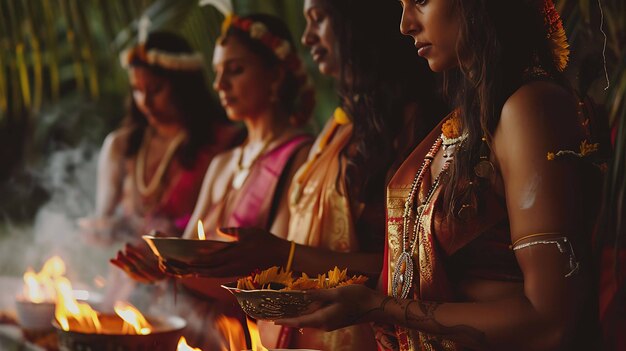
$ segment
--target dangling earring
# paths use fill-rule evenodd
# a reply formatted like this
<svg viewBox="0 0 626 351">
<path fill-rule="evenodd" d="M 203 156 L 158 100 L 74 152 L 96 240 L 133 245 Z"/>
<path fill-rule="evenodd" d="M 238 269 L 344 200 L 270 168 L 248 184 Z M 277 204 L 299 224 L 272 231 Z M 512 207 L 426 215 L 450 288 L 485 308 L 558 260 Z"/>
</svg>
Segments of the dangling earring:
<svg viewBox="0 0 626 351">
<path fill-rule="evenodd" d="M 474 172 L 476 176 L 485 179 L 492 180 L 495 173 L 495 167 L 489 158 L 490 151 L 487 143 L 487 139 L 484 135 L 482 138 L 482 143 L 480 148 L 479 155 L 480 161 L 476 164 L 474 168 Z"/>
</svg>

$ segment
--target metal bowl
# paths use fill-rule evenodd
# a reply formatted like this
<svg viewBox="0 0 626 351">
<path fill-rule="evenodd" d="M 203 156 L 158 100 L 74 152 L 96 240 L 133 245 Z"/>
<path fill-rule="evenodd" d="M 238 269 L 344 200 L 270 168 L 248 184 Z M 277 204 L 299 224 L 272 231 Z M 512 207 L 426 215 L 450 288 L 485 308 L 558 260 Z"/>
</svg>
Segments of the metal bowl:
<svg viewBox="0 0 626 351">
<path fill-rule="evenodd" d="M 272 320 L 295 317 L 313 312 L 319 308 L 319 303 L 312 301 L 304 291 L 290 290 L 269 290 L 265 289 L 259 290 L 246 290 L 238 289 L 236 281 L 221 286 L 229 291 L 235 296 L 244 312 L 251 317 L 261 320 Z"/>
<path fill-rule="evenodd" d="M 186 239 L 175 237 L 157 237 L 150 235 L 143 235 L 142 237 L 148 244 L 155 255 L 167 261 L 177 261 L 192 266 L 206 264 L 211 255 L 233 245 L 233 242 L 227 242 L 211 240 L 190 239 Z"/>
<path fill-rule="evenodd" d="M 185 327 L 186 323 L 182 318 L 174 316 L 163 318 L 147 318 L 154 328 L 151 334 L 143 335 L 103 334 L 87 333 L 75 331 L 66 331 L 62 329 L 56 321 L 52 323 L 57 333 L 60 351 L 74 351 L 79 350 L 102 351 L 135 350 L 168 351 L 176 350 L 179 338 L 182 334 Z M 108 315 L 100 315 L 102 325 L 120 323 L 118 316 Z"/>
</svg>

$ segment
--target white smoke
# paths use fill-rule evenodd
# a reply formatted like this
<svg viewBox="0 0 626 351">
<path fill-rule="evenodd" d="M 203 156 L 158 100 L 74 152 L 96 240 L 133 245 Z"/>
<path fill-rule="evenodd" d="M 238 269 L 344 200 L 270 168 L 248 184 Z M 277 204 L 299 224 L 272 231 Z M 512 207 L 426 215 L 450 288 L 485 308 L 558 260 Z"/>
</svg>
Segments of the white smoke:
<svg viewBox="0 0 626 351">
<path fill-rule="evenodd" d="M 90 246 L 82 240 L 80 231 L 76 223 L 78 218 L 90 215 L 94 211 L 98 152 L 91 146 L 84 144 L 74 149 L 57 151 L 49 157 L 37 175 L 40 183 L 50 195 L 49 199 L 38 211 L 32 225 L 23 224 L 17 225 L 9 221 L 5 221 L 5 227 L 0 230 L 5 232 L 0 238 L 0 275 L 21 275 L 29 266 L 38 271 L 46 260 L 56 254 L 66 262 L 68 278 L 78 286 L 93 288 L 93 279 L 99 276 L 106 276 L 110 265 L 108 261 L 116 251 L 117 247 L 103 248 Z"/>
</svg>

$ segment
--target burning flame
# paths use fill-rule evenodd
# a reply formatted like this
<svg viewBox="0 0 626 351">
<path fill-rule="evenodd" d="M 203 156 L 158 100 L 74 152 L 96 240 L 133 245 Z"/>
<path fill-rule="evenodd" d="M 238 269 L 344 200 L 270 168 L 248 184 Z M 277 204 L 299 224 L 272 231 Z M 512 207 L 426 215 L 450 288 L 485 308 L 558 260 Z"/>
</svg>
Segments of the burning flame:
<svg viewBox="0 0 626 351">
<path fill-rule="evenodd" d="M 146 335 L 151 333 L 152 327 L 145 318 L 135 307 L 128 303 L 120 302 L 116 302 L 114 309 L 116 313 L 125 321 L 122 332 L 125 334 L 129 334 L 128 325 L 130 325 L 133 329 L 135 334 Z"/>
<path fill-rule="evenodd" d="M 74 330 L 87 331 L 94 331 L 99 334 L 102 328 L 97 312 L 92 309 L 87 303 L 81 302 L 77 302 L 73 295 L 72 285 L 68 279 L 64 277 L 59 277 L 55 279 L 55 287 L 57 296 L 57 300 L 55 310 L 55 317 L 63 330 L 70 331 L 70 319 L 75 320 L 78 325 Z"/>
<path fill-rule="evenodd" d="M 104 334 L 133 334 L 146 335 L 151 333 L 152 327 L 141 313 L 133 306 L 127 303 L 117 301 L 114 308 L 117 315 L 122 319 L 123 323 L 120 328 L 109 322 L 107 327 L 104 326 L 99 315 L 88 303 L 76 301 L 70 281 L 67 278 L 61 277 L 55 280 L 56 291 L 58 296 L 55 311 L 55 317 L 61 327 L 65 331 L 75 331 L 87 333 Z"/>
<path fill-rule="evenodd" d="M 192 347 L 188 345 L 184 336 L 181 336 L 181 337 L 179 340 L 177 347 L 177 351 L 202 351 L 201 349 Z"/>
<path fill-rule="evenodd" d="M 222 315 L 217 318 L 216 323 L 216 327 L 218 331 L 223 338 L 223 343 L 221 347 L 221 351 L 228 351 L 241 350 L 246 348 L 246 342 L 245 335 L 243 329 L 241 325 L 237 319 L 228 317 Z"/>
<path fill-rule="evenodd" d="M 206 236 L 204 231 L 203 224 L 201 220 L 199 220 L 198 223 L 197 228 L 198 238 L 201 240 L 206 240 Z"/>
<path fill-rule="evenodd" d="M 53 301 L 55 298 L 55 291 L 54 280 L 64 275 L 65 273 L 65 265 L 62 259 L 57 256 L 53 256 L 45 262 L 40 272 L 36 273 L 30 268 L 26 271 L 23 277 L 25 282 L 24 289 L 24 297 L 29 301 L 36 303 L 41 303 L 45 301 Z"/>
<path fill-rule="evenodd" d="M 256 323 L 248 318 L 247 319 L 247 324 L 251 339 L 252 351 L 270 351 L 262 345 L 259 332 Z"/>
</svg>

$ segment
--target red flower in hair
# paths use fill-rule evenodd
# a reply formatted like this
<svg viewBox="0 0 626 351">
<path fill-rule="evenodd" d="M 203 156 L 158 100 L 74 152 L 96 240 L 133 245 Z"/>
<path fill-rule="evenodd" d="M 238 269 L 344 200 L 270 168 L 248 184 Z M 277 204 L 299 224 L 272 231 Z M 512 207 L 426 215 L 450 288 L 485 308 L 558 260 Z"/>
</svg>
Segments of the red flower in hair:
<svg viewBox="0 0 626 351">
<path fill-rule="evenodd" d="M 550 45 L 553 53 L 553 58 L 556 66 L 559 71 L 563 71 L 568 64 L 570 51 L 566 35 L 561 18 L 552 0 L 544 0 L 543 9 L 545 23 L 547 30 L 547 37 L 550 41 Z"/>
</svg>

